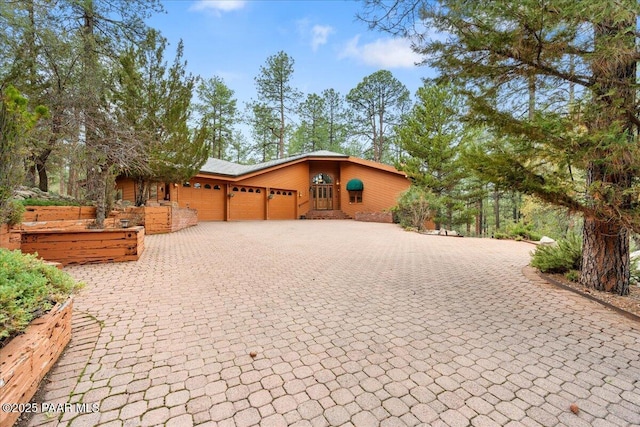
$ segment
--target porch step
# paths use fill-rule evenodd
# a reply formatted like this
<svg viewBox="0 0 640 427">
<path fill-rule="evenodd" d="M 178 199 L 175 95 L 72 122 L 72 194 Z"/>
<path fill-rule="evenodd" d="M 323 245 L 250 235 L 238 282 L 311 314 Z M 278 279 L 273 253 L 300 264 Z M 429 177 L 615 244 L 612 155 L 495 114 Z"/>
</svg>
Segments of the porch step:
<svg viewBox="0 0 640 427">
<path fill-rule="evenodd" d="M 327 219 L 332 220 L 338 220 L 351 219 L 353 218 L 340 210 L 310 210 L 305 216 L 306 219 L 321 220 Z"/>
</svg>

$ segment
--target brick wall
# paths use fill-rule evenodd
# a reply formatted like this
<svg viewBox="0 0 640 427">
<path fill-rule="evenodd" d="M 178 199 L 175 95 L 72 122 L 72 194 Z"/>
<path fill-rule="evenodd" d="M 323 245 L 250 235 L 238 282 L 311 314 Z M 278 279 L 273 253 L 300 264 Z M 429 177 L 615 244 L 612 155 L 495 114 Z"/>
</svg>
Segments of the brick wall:
<svg viewBox="0 0 640 427">
<path fill-rule="evenodd" d="M 393 222 L 392 212 L 356 212 L 354 219 L 357 221 L 370 222 L 389 223 Z"/>
</svg>

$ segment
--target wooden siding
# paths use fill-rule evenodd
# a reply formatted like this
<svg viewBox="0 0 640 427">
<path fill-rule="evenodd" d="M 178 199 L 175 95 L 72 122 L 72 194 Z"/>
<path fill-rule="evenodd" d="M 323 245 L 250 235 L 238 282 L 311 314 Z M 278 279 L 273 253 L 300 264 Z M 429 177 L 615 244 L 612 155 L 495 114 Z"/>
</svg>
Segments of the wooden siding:
<svg viewBox="0 0 640 427">
<path fill-rule="evenodd" d="M 233 194 L 233 197 L 229 198 L 229 220 L 265 220 L 265 206 L 266 188 L 249 187 L 235 184 L 230 187 L 230 194 Z"/>
<path fill-rule="evenodd" d="M 118 178 L 116 182 L 116 190 L 121 192 L 122 196 L 122 200 L 129 201 L 132 203 L 135 203 L 135 184 L 132 178 Z"/>
<path fill-rule="evenodd" d="M 309 162 L 302 162 L 264 173 L 247 179 L 239 180 L 231 185 L 248 185 L 265 188 L 270 188 L 285 189 L 297 192 L 297 214 L 303 214 L 309 210 L 309 188 L 310 184 L 309 166 Z"/>
<path fill-rule="evenodd" d="M 225 220 L 226 202 L 226 191 L 225 193 L 226 183 L 219 181 L 197 177 L 189 181 L 191 187 L 185 187 L 180 184 L 177 188 L 177 202 L 180 207 L 187 208 L 196 209 L 198 214 L 198 220 L 204 221 Z"/>
<path fill-rule="evenodd" d="M 340 190 L 341 210 L 350 216 L 355 217 L 356 212 L 377 212 L 388 210 L 397 204 L 397 200 L 401 193 L 409 188 L 410 184 L 409 180 L 402 176 L 394 173 L 389 173 L 362 165 L 345 162 L 341 164 L 340 185 Z M 349 198 L 349 193 L 346 189 L 346 185 L 349 180 L 355 178 L 360 179 L 364 185 L 364 189 L 362 193 L 362 203 L 350 203 Z"/>
<path fill-rule="evenodd" d="M 354 218 L 356 212 L 378 212 L 386 210 L 394 206 L 400 193 L 409 187 L 409 181 L 390 166 L 352 158 L 337 158 L 335 159 L 308 159 L 261 172 L 255 172 L 246 178 L 238 177 L 213 176 L 203 173 L 191 179 L 189 187 L 171 184 L 171 201 L 182 207 L 188 207 L 198 210 L 198 220 L 247 220 L 296 218 L 309 212 L 313 208 L 310 198 L 311 179 L 316 174 L 323 172 L 333 176 L 333 209 L 341 210 Z M 363 203 L 350 204 L 346 184 L 351 178 L 360 178 L 365 184 L 365 190 L 363 194 Z M 291 191 L 294 200 L 288 200 L 284 197 L 271 199 L 267 198 L 271 189 L 277 189 Z M 221 190 L 213 190 L 214 185 L 219 185 Z M 123 186 L 127 181 L 119 181 L 119 185 Z M 253 194 L 248 192 L 249 188 L 254 188 Z M 237 192 L 231 191 L 235 187 L 239 187 Z M 211 189 L 205 188 L 206 184 L 211 185 Z M 232 197 L 227 196 L 231 193 L 237 193 Z M 262 191 L 256 194 L 258 187 Z M 247 191 L 240 191 L 244 186 Z M 196 189 L 196 183 L 201 185 Z"/>
<path fill-rule="evenodd" d="M 296 219 L 296 205 L 298 197 L 297 196 L 296 191 L 271 189 L 269 197 L 274 196 L 268 199 L 268 219 L 281 220 Z"/>
<path fill-rule="evenodd" d="M 340 194 L 338 190 L 341 177 L 340 174 L 340 164 L 335 161 L 309 161 L 309 185 L 312 185 L 312 178 L 318 174 L 325 173 L 331 176 L 333 188 L 331 205 L 332 209 L 339 210 L 341 209 L 341 205 Z M 313 201 L 310 201 L 309 209 L 313 209 Z"/>
</svg>

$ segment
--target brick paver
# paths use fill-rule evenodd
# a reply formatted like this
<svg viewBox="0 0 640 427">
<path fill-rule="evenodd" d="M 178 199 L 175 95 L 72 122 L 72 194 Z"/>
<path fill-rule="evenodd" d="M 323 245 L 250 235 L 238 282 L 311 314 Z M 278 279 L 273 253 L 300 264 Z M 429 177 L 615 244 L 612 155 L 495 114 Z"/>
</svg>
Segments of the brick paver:
<svg viewBox="0 0 640 427">
<path fill-rule="evenodd" d="M 353 425 L 357 426 L 396 425 L 640 425 L 640 325 L 583 298 L 547 285 L 526 269 L 532 245 L 519 242 L 428 236 L 403 231 L 395 225 L 336 221 L 202 223 L 174 234 L 147 236 L 145 253 L 138 262 L 70 267 L 66 270 L 88 285 L 75 300 L 74 315 L 84 320 L 74 328 L 76 337 L 49 377 L 40 398 L 46 401 L 98 404 L 99 412 L 75 410 L 34 416 L 29 425 L 182 425 Z M 568 407 L 574 402 L 581 409 L 576 416 Z"/>
</svg>

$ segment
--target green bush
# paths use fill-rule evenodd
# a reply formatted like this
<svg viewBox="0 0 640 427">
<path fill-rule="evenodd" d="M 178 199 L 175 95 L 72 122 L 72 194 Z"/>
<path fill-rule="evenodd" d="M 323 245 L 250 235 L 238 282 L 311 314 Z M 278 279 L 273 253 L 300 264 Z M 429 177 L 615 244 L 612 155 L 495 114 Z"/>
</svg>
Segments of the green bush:
<svg viewBox="0 0 640 427">
<path fill-rule="evenodd" d="M 554 273 L 566 273 L 572 270 L 580 270 L 582 254 L 582 240 L 576 234 L 569 234 L 567 238 L 557 241 L 557 246 L 538 246 L 533 255 L 531 265 L 543 272 Z"/>
<path fill-rule="evenodd" d="M 511 225 L 507 228 L 507 232 L 511 237 L 515 239 L 519 237 L 522 239 L 537 241 L 541 239 L 542 235 L 533 230 L 533 224 L 526 224 L 519 222 Z"/>
<path fill-rule="evenodd" d="M 80 206 L 80 203 L 71 200 L 53 199 L 38 199 L 28 198 L 20 201 L 23 206 Z"/>
<path fill-rule="evenodd" d="M 24 331 L 31 320 L 44 314 L 56 303 L 65 301 L 70 295 L 80 289 L 82 285 L 76 282 L 66 273 L 53 266 L 46 264 L 34 255 L 24 254 L 19 251 L 11 251 L 4 249 L 0 249 L 0 346 L 10 338 Z"/>
<path fill-rule="evenodd" d="M 425 222 L 433 219 L 437 203 L 435 196 L 429 191 L 416 186 L 412 186 L 400 196 L 397 206 L 392 209 L 392 213 L 402 227 L 423 230 Z"/>
<path fill-rule="evenodd" d="M 8 201 L 7 207 L 6 222 L 10 225 L 15 225 L 21 223 L 24 213 L 26 209 L 25 209 L 24 205 L 14 200 Z"/>
<path fill-rule="evenodd" d="M 580 272 L 576 270 L 571 270 L 567 272 L 564 275 L 567 280 L 574 282 L 578 282 L 580 274 Z"/>
</svg>

